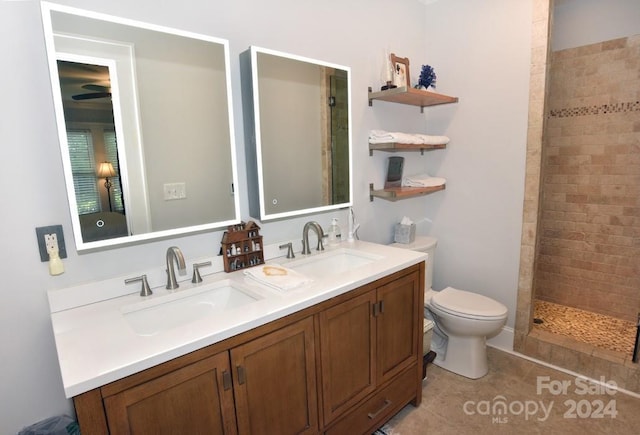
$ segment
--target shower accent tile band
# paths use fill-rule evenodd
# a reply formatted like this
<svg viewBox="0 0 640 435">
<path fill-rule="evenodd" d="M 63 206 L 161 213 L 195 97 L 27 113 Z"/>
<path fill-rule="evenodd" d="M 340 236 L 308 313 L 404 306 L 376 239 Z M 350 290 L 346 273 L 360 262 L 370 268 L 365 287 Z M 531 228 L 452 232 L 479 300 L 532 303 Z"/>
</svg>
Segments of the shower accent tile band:
<svg viewBox="0 0 640 435">
<path fill-rule="evenodd" d="M 594 115 L 613 113 L 623 113 L 640 111 L 640 101 L 633 102 L 619 103 L 577 107 L 561 109 L 553 109 L 549 111 L 548 118 L 561 118 Z"/>
</svg>

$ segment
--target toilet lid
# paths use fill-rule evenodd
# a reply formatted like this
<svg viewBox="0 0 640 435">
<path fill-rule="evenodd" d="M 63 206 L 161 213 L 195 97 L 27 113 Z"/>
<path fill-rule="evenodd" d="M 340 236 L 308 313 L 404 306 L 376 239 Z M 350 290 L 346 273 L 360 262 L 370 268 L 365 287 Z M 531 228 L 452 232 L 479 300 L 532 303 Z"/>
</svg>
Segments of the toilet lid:
<svg viewBox="0 0 640 435">
<path fill-rule="evenodd" d="M 507 314 L 507 310 L 506 306 L 490 298 L 478 294 L 456 289 L 451 287 L 447 287 L 441 291 L 435 293 L 431 299 L 431 304 L 449 313 L 463 317 L 466 315 L 475 317 L 488 318 L 501 318 Z"/>
</svg>

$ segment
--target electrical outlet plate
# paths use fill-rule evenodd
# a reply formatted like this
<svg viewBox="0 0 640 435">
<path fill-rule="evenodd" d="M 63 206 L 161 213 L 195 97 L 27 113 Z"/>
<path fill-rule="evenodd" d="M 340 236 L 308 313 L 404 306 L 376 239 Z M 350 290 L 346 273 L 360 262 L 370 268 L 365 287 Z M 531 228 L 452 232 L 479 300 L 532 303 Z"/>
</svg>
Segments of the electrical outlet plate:
<svg viewBox="0 0 640 435">
<path fill-rule="evenodd" d="M 62 259 L 67 257 L 66 249 L 63 232 L 62 225 L 51 225 L 53 226 L 37 227 L 36 232 L 39 250 L 40 254 L 41 262 L 49 262 L 49 256 L 46 248 L 45 239 L 45 235 L 52 234 L 56 234 L 59 252 L 59 257 Z"/>
</svg>

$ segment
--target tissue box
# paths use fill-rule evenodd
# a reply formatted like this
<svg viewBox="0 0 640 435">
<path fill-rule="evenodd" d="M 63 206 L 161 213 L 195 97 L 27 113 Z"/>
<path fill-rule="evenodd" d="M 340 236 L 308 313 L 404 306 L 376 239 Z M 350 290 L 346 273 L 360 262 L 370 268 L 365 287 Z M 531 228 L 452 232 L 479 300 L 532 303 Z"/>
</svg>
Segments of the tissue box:
<svg viewBox="0 0 640 435">
<path fill-rule="evenodd" d="M 394 237 L 394 241 L 398 243 L 408 244 L 415 242 L 415 224 L 409 224 L 411 225 L 397 224 L 395 226 Z"/>
</svg>

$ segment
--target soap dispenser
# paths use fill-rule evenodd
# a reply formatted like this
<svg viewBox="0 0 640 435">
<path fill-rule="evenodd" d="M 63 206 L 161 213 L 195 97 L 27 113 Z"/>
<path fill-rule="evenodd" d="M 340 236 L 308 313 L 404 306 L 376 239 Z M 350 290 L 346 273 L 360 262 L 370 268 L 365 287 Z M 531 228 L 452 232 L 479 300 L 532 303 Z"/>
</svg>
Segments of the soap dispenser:
<svg viewBox="0 0 640 435">
<path fill-rule="evenodd" d="M 340 243 L 341 239 L 341 230 L 338 224 L 338 218 L 332 218 L 332 222 L 328 229 L 328 239 L 329 245 L 336 245 Z"/>
</svg>

